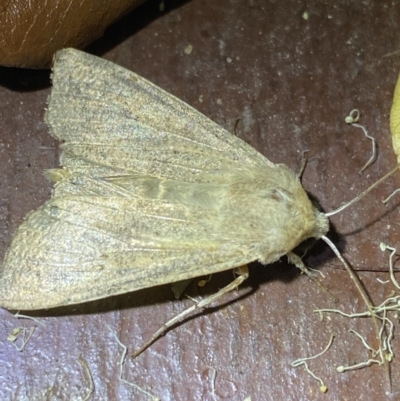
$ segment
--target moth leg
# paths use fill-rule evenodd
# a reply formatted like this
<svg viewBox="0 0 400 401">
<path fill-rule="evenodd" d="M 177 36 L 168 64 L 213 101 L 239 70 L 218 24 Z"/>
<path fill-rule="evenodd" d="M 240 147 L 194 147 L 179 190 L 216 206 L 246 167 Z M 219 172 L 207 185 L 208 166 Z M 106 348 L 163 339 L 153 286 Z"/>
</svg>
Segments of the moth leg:
<svg viewBox="0 0 400 401">
<path fill-rule="evenodd" d="M 296 267 L 300 269 L 302 273 L 306 274 L 314 283 L 331 297 L 336 300 L 336 297 L 332 294 L 331 294 L 327 288 L 323 286 L 323 284 L 312 275 L 310 271 L 305 265 L 302 260 L 301 257 L 292 252 L 290 252 L 286 255 L 290 263 L 294 264 Z"/>
<path fill-rule="evenodd" d="M 216 293 L 200 301 L 171 319 L 162 326 L 143 346 L 133 353 L 132 357 L 134 358 L 141 354 L 145 350 L 154 342 L 161 336 L 170 328 L 182 320 L 187 316 L 197 310 L 205 307 L 225 294 L 235 289 L 247 279 L 249 275 L 248 267 L 246 265 L 235 269 L 235 273 L 239 275 L 229 284 L 221 289 Z"/>
<path fill-rule="evenodd" d="M 311 278 L 313 278 L 310 271 L 305 265 L 302 260 L 301 257 L 296 254 L 292 252 L 290 252 L 286 255 L 287 257 L 289 262 L 293 264 L 299 269 L 300 269 L 303 274 L 305 274 Z"/>
</svg>

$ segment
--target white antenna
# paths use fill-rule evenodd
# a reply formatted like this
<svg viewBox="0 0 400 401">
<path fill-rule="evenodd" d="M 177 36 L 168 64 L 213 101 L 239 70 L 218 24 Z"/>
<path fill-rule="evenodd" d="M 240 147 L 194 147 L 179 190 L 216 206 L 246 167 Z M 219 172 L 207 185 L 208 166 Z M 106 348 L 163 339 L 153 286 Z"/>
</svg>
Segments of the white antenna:
<svg viewBox="0 0 400 401">
<path fill-rule="evenodd" d="M 324 214 L 327 215 L 325 216 L 329 217 L 338 213 L 357 202 L 377 186 L 387 179 L 390 176 L 400 168 L 399 164 L 397 166 L 377 181 L 367 189 L 363 192 L 347 203 L 335 210 Z"/>
</svg>

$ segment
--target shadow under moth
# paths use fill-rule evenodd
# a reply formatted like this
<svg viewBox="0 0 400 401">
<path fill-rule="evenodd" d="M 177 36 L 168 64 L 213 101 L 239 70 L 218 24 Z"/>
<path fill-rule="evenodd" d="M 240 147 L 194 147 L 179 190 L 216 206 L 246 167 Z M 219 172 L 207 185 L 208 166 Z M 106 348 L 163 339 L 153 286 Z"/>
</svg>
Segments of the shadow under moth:
<svg viewBox="0 0 400 401">
<path fill-rule="evenodd" d="M 38 209 L 28 214 L 16 232 L 5 257 L 0 284 L 0 306 L 14 310 L 34 310 L 81 303 L 150 287 L 205 275 L 242 266 L 254 261 L 269 264 L 286 255 L 298 266 L 302 260 L 291 251 L 307 238 L 324 239 L 329 227 L 327 214 L 321 213 L 311 202 L 301 184 L 298 175 L 284 165 L 272 163 L 248 144 L 228 132 L 180 100 L 132 72 L 103 59 L 72 49 L 64 49 L 55 54 L 52 78 L 53 85 L 45 117 L 52 136 L 62 142 L 61 168 L 48 171 L 47 175 L 55 184 L 51 199 Z M 239 282 L 235 282 L 222 290 L 233 289 Z M 199 302 L 196 307 L 207 305 Z"/>
</svg>

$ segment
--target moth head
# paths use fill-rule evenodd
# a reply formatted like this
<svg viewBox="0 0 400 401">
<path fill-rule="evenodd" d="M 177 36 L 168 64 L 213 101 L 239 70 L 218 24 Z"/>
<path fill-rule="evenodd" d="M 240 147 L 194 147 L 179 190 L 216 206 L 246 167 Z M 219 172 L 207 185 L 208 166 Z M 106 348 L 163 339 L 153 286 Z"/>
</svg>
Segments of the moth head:
<svg viewBox="0 0 400 401">
<path fill-rule="evenodd" d="M 229 210 L 229 219 L 232 219 L 232 209 L 241 210 L 240 226 L 242 231 L 253 233 L 255 238 L 262 239 L 260 246 L 260 255 L 258 259 L 263 263 L 270 263 L 289 253 L 301 243 L 310 238 L 320 239 L 329 231 L 329 222 L 327 217 L 321 212 L 311 200 L 302 186 L 297 174 L 284 165 L 276 165 L 271 169 L 253 175 L 253 180 L 237 180 L 235 187 L 235 193 L 246 193 L 245 197 L 238 198 L 239 205 L 235 204 L 233 208 Z"/>
<path fill-rule="evenodd" d="M 307 193 L 302 186 L 299 177 L 291 170 L 287 166 L 279 165 L 279 174 L 276 175 L 277 179 L 274 186 L 267 186 L 265 196 L 276 203 L 280 212 L 284 216 L 286 216 L 286 223 L 294 238 L 299 243 L 309 238 L 314 238 L 319 239 L 329 231 L 329 221 L 326 215 L 320 211 L 313 201 L 309 197 Z"/>
<path fill-rule="evenodd" d="M 326 215 L 320 211 L 313 201 L 309 197 L 307 193 L 298 181 L 298 186 L 294 191 L 293 203 L 290 208 L 293 221 L 294 229 L 297 230 L 299 243 L 311 238 L 319 239 L 329 231 L 329 221 Z"/>
</svg>

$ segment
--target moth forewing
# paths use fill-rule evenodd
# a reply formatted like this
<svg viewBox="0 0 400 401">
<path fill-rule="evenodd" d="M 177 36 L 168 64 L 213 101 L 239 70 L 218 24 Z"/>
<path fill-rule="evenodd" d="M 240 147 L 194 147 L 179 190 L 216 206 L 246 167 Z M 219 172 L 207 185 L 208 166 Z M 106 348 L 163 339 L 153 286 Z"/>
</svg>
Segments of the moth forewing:
<svg viewBox="0 0 400 401">
<path fill-rule="evenodd" d="M 80 303 L 229 269 L 257 260 L 265 264 L 273 262 L 289 252 L 308 237 L 319 238 L 328 231 L 328 220 L 310 201 L 297 176 L 286 166 L 273 164 L 249 145 L 232 135 L 186 104 L 135 74 L 107 61 L 73 49 L 66 49 L 56 53 L 53 69 L 53 87 L 45 117 L 52 135 L 63 142 L 61 159 L 62 169 L 48 174 L 56 183 L 52 198 L 40 208 L 28 215 L 15 234 L 5 258 L 0 286 L 0 305 L 10 309 L 39 309 Z"/>
</svg>

